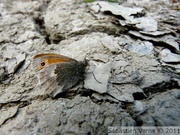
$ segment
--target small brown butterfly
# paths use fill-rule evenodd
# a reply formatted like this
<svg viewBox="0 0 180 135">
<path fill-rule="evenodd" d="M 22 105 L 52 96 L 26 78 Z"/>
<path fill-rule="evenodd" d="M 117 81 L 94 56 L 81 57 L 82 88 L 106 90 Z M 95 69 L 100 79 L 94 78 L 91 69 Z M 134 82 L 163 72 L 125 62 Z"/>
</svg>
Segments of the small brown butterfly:
<svg viewBox="0 0 180 135">
<path fill-rule="evenodd" d="M 33 66 L 39 80 L 39 83 L 42 87 L 51 97 L 55 97 L 56 96 L 60 93 L 64 92 L 77 84 L 84 79 L 85 69 L 87 65 L 87 61 L 84 61 L 80 62 L 74 59 L 62 55 L 56 54 L 52 54 L 49 53 L 45 54 L 39 54 L 34 56 L 33 59 Z"/>
</svg>

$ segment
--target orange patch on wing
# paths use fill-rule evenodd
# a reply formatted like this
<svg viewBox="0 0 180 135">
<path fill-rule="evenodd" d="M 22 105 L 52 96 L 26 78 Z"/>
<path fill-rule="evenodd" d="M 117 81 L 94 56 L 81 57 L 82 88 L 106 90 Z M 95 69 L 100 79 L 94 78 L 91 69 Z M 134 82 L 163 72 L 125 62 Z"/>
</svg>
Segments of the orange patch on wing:
<svg viewBox="0 0 180 135">
<path fill-rule="evenodd" d="M 61 63 L 65 62 L 69 62 L 76 61 L 75 59 L 70 58 L 66 56 L 60 55 L 58 54 L 48 53 L 46 54 L 39 54 L 34 56 L 33 59 L 41 59 L 40 63 L 38 63 L 38 71 L 42 70 L 44 68 L 49 66 L 49 65 Z M 44 65 L 41 64 L 44 62 Z"/>
<path fill-rule="evenodd" d="M 47 59 L 49 65 L 52 64 L 64 62 L 70 62 L 71 60 L 72 59 L 68 59 L 58 58 L 51 58 Z"/>
<path fill-rule="evenodd" d="M 47 58 L 42 61 L 43 62 L 46 64 L 43 66 L 42 67 L 41 63 L 39 64 L 38 69 L 39 71 L 46 67 L 50 66 L 49 65 L 61 63 L 65 62 L 69 62 L 73 60 L 66 58 Z M 51 54 L 51 56 L 52 56 L 52 55 Z"/>
</svg>

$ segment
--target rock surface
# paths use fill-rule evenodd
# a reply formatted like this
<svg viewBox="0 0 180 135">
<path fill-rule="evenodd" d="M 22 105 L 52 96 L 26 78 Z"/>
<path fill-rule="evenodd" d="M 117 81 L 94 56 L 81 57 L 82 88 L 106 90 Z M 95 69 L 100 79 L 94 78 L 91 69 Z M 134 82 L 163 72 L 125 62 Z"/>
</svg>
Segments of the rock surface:
<svg viewBox="0 0 180 135">
<path fill-rule="evenodd" d="M 108 126 L 180 126 L 180 110 L 179 106 L 180 102 L 180 57 L 179 55 L 180 33 L 179 29 L 180 23 L 179 1 L 163 0 L 154 1 L 152 0 L 132 0 L 112 2 L 103 1 L 87 2 L 80 0 L 75 1 L 71 0 L 39 0 L 35 1 L 25 0 L 0 0 L 0 49 L 1 53 L 0 58 L 0 133 L 3 135 L 33 135 L 37 134 L 44 135 L 76 134 L 80 135 L 89 134 L 107 134 Z M 53 99 L 44 94 L 45 92 L 37 86 L 38 79 L 33 71 L 32 62 L 32 57 L 40 53 L 55 53 L 71 57 L 79 61 L 87 60 L 88 64 L 86 71 L 84 83 L 81 83 L 71 89 L 65 94 Z"/>
</svg>

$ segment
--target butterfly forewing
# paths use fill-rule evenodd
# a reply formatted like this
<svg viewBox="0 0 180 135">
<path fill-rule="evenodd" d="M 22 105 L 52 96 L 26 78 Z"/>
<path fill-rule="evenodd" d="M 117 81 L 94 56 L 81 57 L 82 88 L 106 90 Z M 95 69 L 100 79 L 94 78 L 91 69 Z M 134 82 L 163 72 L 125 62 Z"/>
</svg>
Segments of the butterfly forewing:
<svg viewBox="0 0 180 135">
<path fill-rule="evenodd" d="M 47 93 L 53 97 L 54 97 L 58 94 L 67 90 L 71 88 L 84 79 L 84 75 L 86 64 L 82 62 L 79 62 L 73 59 L 62 55 L 54 54 L 40 54 L 33 57 L 33 65 L 34 69 L 38 76 L 39 82 L 39 83 L 45 91 L 45 93 Z"/>
</svg>

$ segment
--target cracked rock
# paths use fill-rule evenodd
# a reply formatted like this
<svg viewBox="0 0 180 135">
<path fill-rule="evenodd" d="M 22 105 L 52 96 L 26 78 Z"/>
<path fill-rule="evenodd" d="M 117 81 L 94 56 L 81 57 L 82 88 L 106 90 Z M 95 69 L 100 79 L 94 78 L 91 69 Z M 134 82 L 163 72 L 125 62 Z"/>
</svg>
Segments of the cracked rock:
<svg viewBox="0 0 180 135">
<path fill-rule="evenodd" d="M 104 32 L 110 34 L 117 33 L 117 34 L 125 31 L 125 28 L 121 27 L 117 27 L 114 25 L 112 25 L 111 21 L 107 18 L 101 17 L 103 18 L 99 19 L 89 13 L 89 9 L 87 9 L 87 5 L 84 3 L 80 3 L 82 4 L 76 3 L 72 4 L 71 2 L 67 1 L 63 1 L 63 6 L 59 0 L 53 0 L 48 7 L 45 17 L 45 24 L 46 30 L 50 35 L 50 39 L 55 43 L 60 41 L 68 37 L 72 37 L 72 36 L 85 34 L 91 32 Z"/>
<path fill-rule="evenodd" d="M 88 74 L 85 80 L 85 88 L 93 90 L 99 93 L 106 93 L 107 91 L 108 84 L 110 76 L 111 67 L 111 63 L 109 62 L 104 64 L 101 63 L 96 65 L 94 70 Z"/>
<path fill-rule="evenodd" d="M 18 54 L 14 57 L 13 57 L 7 61 L 6 60 L 6 65 L 8 73 L 8 74 L 15 73 L 21 64 L 25 61 L 25 57 L 26 57 L 25 53 L 20 53 Z"/>
<path fill-rule="evenodd" d="M 99 5 L 100 11 L 103 12 L 110 11 L 112 14 L 122 16 L 123 18 L 128 20 L 129 18 L 129 20 L 134 17 L 130 16 L 133 15 L 143 12 L 143 8 L 133 7 L 135 8 L 126 7 L 119 5 L 116 3 L 111 3 L 105 2 L 101 1 L 103 2 L 95 2 L 94 5 Z"/>
<path fill-rule="evenodd" d="M 93 134 L 102 134 L 107 133 L 107 126 L 112 125 L 110 126 L 116 125 L 120 126 L 127 125 L 135 125 L 135 121 L 125 112 L 124 112 L 118 104 L 113 104 L 105 103 L 98 105 L 92 102 L 89 98 L 85 97 L 76 96 L 75 98 L 70 100 L 68 99 L 60 99 L 56 101 L 49 100 L 43 101 L 34 101 L 31 105 L 21 109 L 18 116 L 10 122 L 7 122 L 8 128 L 2 128 L 2 133 L 6 134 L 10 132 L 11 129 L 11 133 L 17 134 L 21 133 L 28 134 L 51 134 L 60 133 L 67 134 L 65 133 L 84 134 L 90 133 Z M 9 127 L 13 126 L 13 129 Z M 21 131 L 18 130 L 21 129 Z"/>
<path fill-rule="evenodd" d="M 170 91 L 168 91 L 168 92 L 156 95 L 149 101 L 149 105 L 147 105 L 148 109 L 146 113 L 142 114 L 141 119 L 142 117 L 143 124 L 144 126 L 149 125 L 153 126 L 157 125 L 162 126 L 166 126 L 170 125 L 172 126 L 179 125 L 179 120 L 175 118 L 177 118 L 180 117 L 179 110 L 178 105 L 179 107 L 179 100 L 175 98 L 175 96 L 177 92 L 174 90 Z M 151 111 L 151 115 L 148 116 L 147 113 L 148 115 Z M 153 105 L 154 107 L 150 106 Z"/>
<path fill-rule="evenodd" d="M 143 93 L 143 91 L 140 87 L 130 84 L 123 84 L 121 85 L 110 85 L 107 93 L 116 99 L 120 101 L 129 102 L 133 102 L 134 100 L 133 93 L 140 92 L 138 93 Z"/>
<path fill-rule="evenodd" d="M 117 16 L 121 16 L 122 18 L 119 22 L 122 26 L 131 25 L 135 25 L 136 28 L 140 30 L 148 32 L 152 32 L 157 31 L 158 24 L 156 20 L 154 18 L 150 17 L 140 17 L 138 18 L 134 17 L 139 15 L 137 14 L 144 14 L 144 10 L 143 8 L 135 7 L 127 7 L 120 5 L 116 3 L 111 3 L 105 2 L 101 1 L 103 2 L 95 2 L 92 7 L 91 9 L 95 11 L 95 12 L 99 11 L 104 12 L 110 12 L 114 15 Z M 99 5 L 99 10 L 97 9 L 97 5 Z"/>
<path fill-rule="evenodd" d="M 179 38 L 180 14 L 178 1 L 156 0 L 132 0 L 111 2 L 105 1 L 85 2 L 82 0 L 18 0 L 1 0 L 0 5 L 0 91 L 0 134 L 5 135 L 43 135 L 76 134 L 80 135 L 89 134 L 108 134 L 108 126 L 114 127 L 123 126 L 180 126 L 180 111 L 179 107 L 180 97 L 180 87 Z M 42 53 L 55 53 L 67 56 L 80 61 L 86 60 L 88 64 L 85 71 L 85 81 L 52 99 L 46 95 L 46 91 L 37 86 L 38 79 L 33 71 L 32 60 L 33 56 Z"/>
<path fill-rule="evenodd" d="M 153 51 L 154 47 L 152 43 L 147 41 L 143 42 L 137 43 L 139 42 L 137 42 L 131 45 L 127 45 L 129 46 L 127 47 L 129 51 L 137 53 L 141 55 L 147 55 L 151 53 Z"/>
<path fill-rule="evenodd" d="M 163 43 L 170 47 L 171 48 L 172 48 L 176 51 L 178 52 L 179 50 L 179 45 L 177 41 L 176 43 L 176 40 L 170 35 L 166 35 L 159 38 L 151 37 L 141 34 L 135 31 L 129 31 L 129 34 L 143 39 L 149 41 L 151 41 L 156 42 L 160 44 Z"/>
<path fill-rule="evenodd" d="M 169 49 L 164 49 L 160 52 L 162 60 L 163 61 L 167 63 L 179 63 L 180 61 L 180 55 L 172 53 L 171 52 Z"/>
<path fill-rule="evenodd" d="M 10 119 L 16 115 L 18 111 L 18 106 L 13 106 L 15 107 L 11 107 L 7 109 L 1 109 L 0 116 L 0 126 L 4 124 L 2 123 L 4 123 L 9 119 Z"/>
</svg>

